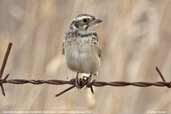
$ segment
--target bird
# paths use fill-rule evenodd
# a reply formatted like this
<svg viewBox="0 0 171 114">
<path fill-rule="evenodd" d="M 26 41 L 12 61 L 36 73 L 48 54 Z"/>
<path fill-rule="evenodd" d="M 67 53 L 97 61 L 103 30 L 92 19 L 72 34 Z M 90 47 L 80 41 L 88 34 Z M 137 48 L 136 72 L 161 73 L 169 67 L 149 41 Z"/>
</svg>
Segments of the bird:
<svg viewBox="0 0 171 114">
<path fill-rule="evenodd" d="M 102 20 L 90 14 L 80 14 L 77 16 L 72 20 L 68 30 L 65 35 L 65 40 L 64 38 L 63 45 L 62 54 L 64 54 L 67 66 L 73 71 L 77 73 L 76 75 L 76 79 L 78 79 L 78 78 L 79 73 L 84 73 L 89 74 L 89 77 L 92 77 L 92 75 L 97 75 L 97 72 L 100 66 L 101 51 L 101 47 L 100 45 L 98 36 L 96 31 L 93 30 L 94 26 L 97 25 L 102 22 Z"/>
</svg>

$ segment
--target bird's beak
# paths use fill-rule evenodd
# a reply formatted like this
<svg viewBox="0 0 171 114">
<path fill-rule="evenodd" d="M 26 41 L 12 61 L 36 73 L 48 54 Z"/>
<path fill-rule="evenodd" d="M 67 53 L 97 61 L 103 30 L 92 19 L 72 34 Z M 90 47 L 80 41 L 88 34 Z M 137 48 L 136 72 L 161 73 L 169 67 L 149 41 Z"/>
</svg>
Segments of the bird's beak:
<svg viewBox="0 0 171 114">
<path fill-rule="evenodd" d="M 100 19 L 95 19 L 94 22 L 96 24 L 100 24 L 98 23 L 104 22 Z"/>
<path fill-rule="evenodd" d="M 90 23 L 90 26 L 96 25 L 102 22 L 104 22 L 100 19 L 96 19 Z"/>
</svg>

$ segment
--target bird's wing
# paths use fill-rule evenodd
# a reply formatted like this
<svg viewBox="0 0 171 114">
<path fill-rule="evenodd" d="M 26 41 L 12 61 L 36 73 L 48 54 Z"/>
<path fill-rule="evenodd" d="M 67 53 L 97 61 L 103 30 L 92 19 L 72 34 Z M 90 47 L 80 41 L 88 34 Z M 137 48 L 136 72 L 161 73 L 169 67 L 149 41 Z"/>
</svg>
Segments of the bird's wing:
<svg viewBox="0 0 171 114">
<path fill-rule="evenodd" d="M 62 44 L 62 54 L 64 55 L 65 54 L 65 50 L 64 45 L 66 44 L 64 44 L 66 40 L 70 38 L 71 36 L 72 38 L 72 31 L 68 31 L 70 32 L 65 33 L 65 38 Z"/>
<path fill-rule="evenodd" d="M 98 33 L 93 33 L 92 37 L 93 41 L 94 44 L 97 50 L 98 56 L 101 57 L 102 53 L 102 52 L 99 41 L 97 34 Z"/>
<path fill-rule="evenodd" d="M 62 44 L 62 54 L 63 56 L 65 52 L 64 47 L 64 41 Z"/>
<path fill-rule="evenodd" d="M 100 45 L 98 48 L 98 56 L 101 57 L 102 55 L 102 51 Z"/>
</svg>

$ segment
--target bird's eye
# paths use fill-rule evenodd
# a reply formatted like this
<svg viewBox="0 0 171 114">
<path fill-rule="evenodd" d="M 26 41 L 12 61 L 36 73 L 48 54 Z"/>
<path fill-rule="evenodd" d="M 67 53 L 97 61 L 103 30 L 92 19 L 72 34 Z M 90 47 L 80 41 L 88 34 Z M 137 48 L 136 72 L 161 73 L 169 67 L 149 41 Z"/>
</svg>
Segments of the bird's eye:
<svg viewBox="0 0 171 114">
<path fill-rule="evenodd" d="M 86 23 L 88 22 L 88 19 L 83 19 L 83 22 Z"/>
</svg>

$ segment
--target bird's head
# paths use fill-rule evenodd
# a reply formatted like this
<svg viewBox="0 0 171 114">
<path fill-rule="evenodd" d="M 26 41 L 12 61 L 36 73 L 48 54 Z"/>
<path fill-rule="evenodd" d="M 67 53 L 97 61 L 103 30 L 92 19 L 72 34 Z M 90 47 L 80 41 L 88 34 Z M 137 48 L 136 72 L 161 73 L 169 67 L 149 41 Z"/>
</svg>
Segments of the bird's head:
<svg viewBox="0 0 171 114">
<path fill-rule="evenodd" d="M 72 22 L 70 27 L 73 29 L 83 31 L 87 31 L 87 29 L 91 28 L 93 26 L 98 24 L 102 22 L 102 20 L 100 19 L 98 19 L 91 15 L 87 14 L 81 14 L 77 16 Z"/>
</svg>

